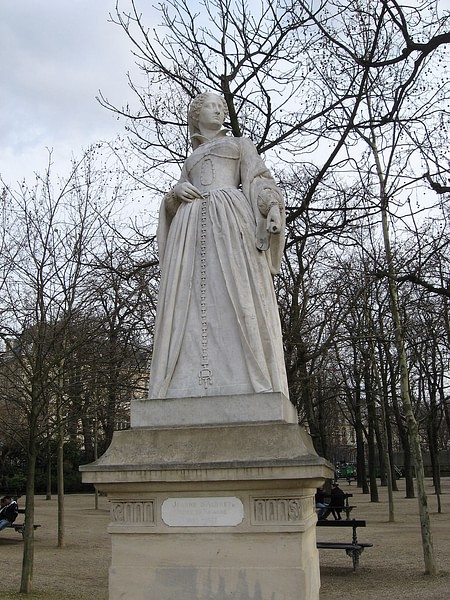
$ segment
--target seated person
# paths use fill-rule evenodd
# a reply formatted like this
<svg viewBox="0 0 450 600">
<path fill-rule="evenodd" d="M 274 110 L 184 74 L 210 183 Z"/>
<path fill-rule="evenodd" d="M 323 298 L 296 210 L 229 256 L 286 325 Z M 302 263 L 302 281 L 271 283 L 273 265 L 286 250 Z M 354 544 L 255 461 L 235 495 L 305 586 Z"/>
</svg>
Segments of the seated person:
<svg viewBox="0 0 450 600">
<path fill-rule="evenodd" d="M 12 524 L 16 520 L 18 513 L 18 506 L 16 501 L 9 496 L 6 496 L 1 499 L 0 520 L 0 530 L 1 530 Z"/>
<path fill-rule="evenodd" d="M 329 506 L 325 501 L 325 497 L 326 495 L 323 486 L 319 488 L 318 487 L 315 496 L 315 505 L 319 521 L 325 517 L 323 516 Z"/>
<path fill-rule="evenodd" d="M 339 484 L 335 481 L 332 485 L 330 502 L 322 518 L 326 519 L 331 512 L 336 520 L 342 520 L 341 513 L 345 505 L 345 493 L 339 488 Z"/>
</svg>

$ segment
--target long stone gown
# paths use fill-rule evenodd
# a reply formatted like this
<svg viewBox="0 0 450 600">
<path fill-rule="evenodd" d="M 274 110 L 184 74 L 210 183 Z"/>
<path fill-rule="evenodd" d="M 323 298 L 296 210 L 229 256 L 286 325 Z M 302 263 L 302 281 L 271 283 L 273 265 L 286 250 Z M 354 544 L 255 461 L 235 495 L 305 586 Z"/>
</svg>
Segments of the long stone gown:
<svg viewBox="0 0 450 600">
<path fill-rule="evenodd" d="M 272 190 L 282 205 L 282 196 L 268 170 L 249 139 L 229 137 L 222 130 L 212 142 L 196 135 L 199 145 L 185 162 L 179 182 L 189 181 L 203 194 L 203 198 L 188 202 L 170 201 L 170 195 L 162 202 L 158 231 L 158 240 L 161 275 L 150 378 L 149 398 L 175 398 L 273 392 L 288 394 L 279 315 L 271 275 L 279 269 L 285 234 L 271 235 L 270 250 L 259 251 L 256 244 L 264 244 L 264 240 L 257 240 L 257 231 L 264 230 L 265 220 L 260 209 L 263 190 Z"/>
</svg>

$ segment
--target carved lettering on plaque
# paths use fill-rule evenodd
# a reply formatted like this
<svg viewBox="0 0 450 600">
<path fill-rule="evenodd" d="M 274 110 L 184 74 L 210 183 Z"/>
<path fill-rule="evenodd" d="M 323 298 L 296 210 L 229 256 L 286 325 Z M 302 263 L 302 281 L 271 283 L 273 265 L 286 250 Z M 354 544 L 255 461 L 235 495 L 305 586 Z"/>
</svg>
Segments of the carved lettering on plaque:
<svg viewBox="0 0 450 600">
<path fill-rule="evenodd" d="M 244 517 L 244 507 L 242 501 L 236 497 L 208 497 L 190 497 L 168 498 L 163 502 L 161 511 L 163 522 L 169 526 L 198 527 L 225 527 L 236 526 L 240 524 Z"/>
</svg>

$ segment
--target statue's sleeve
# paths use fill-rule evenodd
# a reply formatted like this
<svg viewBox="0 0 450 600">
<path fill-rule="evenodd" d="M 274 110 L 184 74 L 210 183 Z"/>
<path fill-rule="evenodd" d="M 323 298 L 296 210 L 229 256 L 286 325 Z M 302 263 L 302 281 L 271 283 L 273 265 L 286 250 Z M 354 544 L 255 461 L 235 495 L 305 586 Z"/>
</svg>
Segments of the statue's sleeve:
<svg viewBox="0 0 450 600">
<path fill-rule="evenodd" d="M 160 267 L 162 266 L 167 238 L 172 220 L 180 204 L 180 200 L 173 194 L 173 187 L 163 198 L 160 206 L 157 233 L 158 254 L 159 258 Z M 185 166 L 184 165 L 179 179 L 176 185 L 188 180 Z"/>
<path fill-rule="evenodd" d="M 285 205 L 283 195 L 266 165 L 258 153 L 253 143 L 248 138 L 240 138 L 241 150 L 241 178 L 243 192 L 251 203 L 255 218 L 255 244 L 258 249 L 265 252 L 271 272 L 275 274 L 279 272 L 285 243 Z M 270 234 L 267 230 L 267 215 L 273 202 L 278 204 L 280 211 L 282 224 L 280 233 Z"/>
</svg>

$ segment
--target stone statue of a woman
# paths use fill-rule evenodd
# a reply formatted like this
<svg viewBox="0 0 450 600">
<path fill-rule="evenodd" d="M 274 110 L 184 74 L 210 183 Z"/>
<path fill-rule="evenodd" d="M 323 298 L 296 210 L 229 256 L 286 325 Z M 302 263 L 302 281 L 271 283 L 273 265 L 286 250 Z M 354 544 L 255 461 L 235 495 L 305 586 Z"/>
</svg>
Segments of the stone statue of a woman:
<svg viewBox="0 0 450 600">
<path fill-rule="evenodd" d="M 149 392 L 149 398 L 179 398 L 277 392 L 288 394 L 279 315 L 271 276 L 279 270 L 284 244 L 284 204 L 282 195 L 250 139 L 231 137 L 222 126 L 227 112 L 225 101 L 219 96 L 208 93 L 197 96 L 191 104 L 188 117 L 193 151 L 184 164 L 179 181 L 163 199 L 158 230 L 158 241 L 162 276 L 159 294 Z"/>
</svg>

